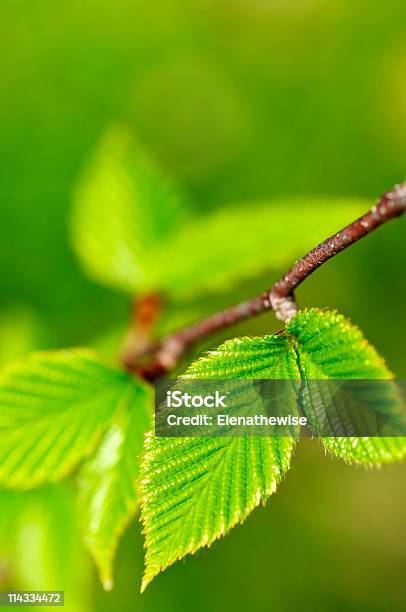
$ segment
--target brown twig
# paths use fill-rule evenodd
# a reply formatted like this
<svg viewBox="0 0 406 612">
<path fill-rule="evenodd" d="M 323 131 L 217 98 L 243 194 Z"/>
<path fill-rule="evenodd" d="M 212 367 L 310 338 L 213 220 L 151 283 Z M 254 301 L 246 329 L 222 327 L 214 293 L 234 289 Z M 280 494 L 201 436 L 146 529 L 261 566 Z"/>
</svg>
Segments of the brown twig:
<svg viewBox="0 0 406 612">
<path fill-rule="evenodd" d="M 367 213 L 324 241 L 295 263 L 292 268 L 265 293 L 220 312 L 162 339 L 151 352 L 149 361 L 141 366 L 137 360 L 125 364 L 128 369 L 149 380 L 153 380 L 170 372 L 176 365 L 187 349 L 195 342 L 213 333 L 268 310 L 273 310 L 278 319 L 287 322 L 298 310 L 293 294 L 295 289 L 311 274 L 327 261 L 391 219 L 403 214 L 406 209 L 406 181 L 382 196 L 378 203 Z"/>
<path fill-rule="evenodd" d="M 161 307 L 161 297 L 154 293 L 148 293 L 134 300 L 132 307 L 131 324 L 121 350 L 121 362 L 127 370 L 131 370 L 134 364 L 145 354 L 152 351 L 155 345 L 151 341 L 151 332 L 158 318 Z"/>
<path fill-rule="evenodd" d="M 285 276 L 275 283 L 269 294 L 271 305 L 277 317 L 285 322 L 295 313 L 295 307 L 289 303 L 294 290 L 311 274 L 327 261 L 391 219 L 404 214 L 406 207 L 406 181 L 382 196 L 378 203 L 367 213 L 347 226 L 336 234 L 328 238 L 295 263 Z"/>
</svg>

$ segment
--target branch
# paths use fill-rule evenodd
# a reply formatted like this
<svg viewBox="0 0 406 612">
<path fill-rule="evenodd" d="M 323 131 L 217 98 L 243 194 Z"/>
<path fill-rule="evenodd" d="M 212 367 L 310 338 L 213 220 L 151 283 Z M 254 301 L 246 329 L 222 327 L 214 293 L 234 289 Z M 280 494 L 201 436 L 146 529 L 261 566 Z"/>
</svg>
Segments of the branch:
<svg viewBox="0 0 406 612">
<path fill-rule="evenodd" d="M 142 365 L 138 361 L 125 363 L 126 368 L 148 380 L 153 380 L 173 370 L 187 349 L 197 341 L 217 331 L 221 330 L 266 311 L 273 310 L 278 319 L 286 322 L 297 312 L 298 308 L 293 295 L 294 291 L 301 283 L 324 263 L 388 221 L 403 214 L 406 209 L 406 181 L 382 196 L 378 203 L 364 215 L 320 244 L 295 263 L 292 268 L 265 293 L 213 315 L 162 339 L 151 352 L 149 361 Z"/>
</svg>

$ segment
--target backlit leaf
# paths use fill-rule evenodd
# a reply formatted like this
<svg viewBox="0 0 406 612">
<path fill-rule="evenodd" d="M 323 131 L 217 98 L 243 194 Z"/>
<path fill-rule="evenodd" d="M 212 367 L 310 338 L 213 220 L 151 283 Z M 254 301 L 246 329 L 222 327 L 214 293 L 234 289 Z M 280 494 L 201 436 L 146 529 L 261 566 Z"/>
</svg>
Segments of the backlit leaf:
<svg viewBox="0 0 406 612">
<path fill-rule="evenodd" d="M 139 474 L 139 457 L 143 448 L 144 435 L 150 425 L 152 400 L 149 388 L 140 381 L 134 384 L 133 393 L 128 399 L 128 404 L 117 415 L 104 437 L 94 456 L 85 462 L 79 474 L 79 511 L 84 539 L 98 566 L 102 582 L 106 590 L 111 590 L 113 582 L 113 562 L 119 538 L 130 520 L 134 515 L 138 505 L 138 492 L 136 486 Z"/>
<path fill-rule="evenodd" d="M 79 350 L 47 352 L 30 355 L 26 360 L 5 369 L 0 376 L 0 485 L 13 488 L 31 488 L 45 482 L 59 480 L 74 470 L 79 463 L 94 451 L 102 435 L 121 406 L 127 403 L 133 392 L 133 382 L 126 373 L 104 366 L 90 351 Z"/>
<path fill-rule="evenodd" d="M 159 572 L 186 555 L 210 544 L 248 516 L 255 507 L 264 502 L 273 493 L 289 466 L 295 442 L 293 438 L 275 437 L 162 438 L 156 437 L 151 433 L 147 436 L 142 473 L 142 517 L 146 539 L 146 569 L 143 582 L 143 590 Z M 229 341 L 191 366 L 186 373 L 187 378 L 218 378 L 222 379 L 243 378 L 297 378 L 299 374 L 295 359 L 295 354 L 286 338 L 281 336 L 261 338 L 244 338 Z"/>
<path fill-rule="evenodd" d="M 363 380 L 370 379 L 385 380 L 393 377 L 384 361 L 367 341 L 360 330 L 342 315 L 335 312 L 312 309 L 300 312 L 287 324 L 286 331 L 294 336 L 297 342 L 298 362 L 302 378 L 319 380 L 328 379 L 356 379 Z M 322 437 L 322 442 L 327 451 L 349 463 L 372 465 L 397 461 L 406 456 L 406 437 L 346 437 Z M 306 395 L 304 409 L 310 413 L 314 410 L 313 405 L 316 398 Z M 382 385 L 382 393 L 390 392 L 390 385 Z M 316 390 L 311 385 L 310 390 Z"/>
<path fill-rule="evenodd" d="M 160 263 L 156 286 L 176 298 L 184 297 L 210 290 L 214 292 L 223 291 L 239 282 L 273 269 L 278 269 L 292 262 L 327 236 L 369 209 L 370 203 L 362 200 L 313 198 L 306 200 L 288 200 L 246 203 L 242 206 L 221 208 L 214 213 L 194 219 L 161 243 L 156 257 Z"/>
<path fill-rule="evenodd" d="M 177 228 L 186 211 L 182 198 L 169 181 L 155 166 L 129 132 L 117 126 L 105 135 L 77 188 L 74 200 L 71 223 L 73 245 L 85 269 L 90 276 L 101 283 L 133 294 L 152 285 L 152 278 L 155 270 L 151 255 L 155 246 Z"/>
</svg>

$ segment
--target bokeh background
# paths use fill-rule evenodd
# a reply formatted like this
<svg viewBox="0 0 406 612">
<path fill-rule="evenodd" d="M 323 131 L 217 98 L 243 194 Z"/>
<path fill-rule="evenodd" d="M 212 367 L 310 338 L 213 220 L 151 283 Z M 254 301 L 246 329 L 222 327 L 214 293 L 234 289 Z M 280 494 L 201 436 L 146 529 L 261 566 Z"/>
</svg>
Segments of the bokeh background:
<svg viewBox="0 0 406 612">
<path fill-rule="evenodd" d="M 86 279 L 69 245 L 67 219 L 76 182 L 103 133 L 117 120 L 132 127 L 146 147 L 185 189 L 199 214 L 238 202 L 297 196 L 358 196 L 374 198 L 406 175 L 406 4 L 401 0 L 382 2 L 344 0 L 86 0 L 55 3 L 48 0 L 0 0 L 1 77 L 0 82 L 0 291 L 0 362 L 4 364 L 34 349 L 89 344 L 110 355 L 118 351 L 117 330 L 124 326 L 130 309 L 127 299 Z M 62 491 L 49 490 L 39 501 L 33 491 L 23 503 L 16 545 L 0 544 L 0 575 L 6 588 L 40 588 L 46 583 L 69 592 L 68 607 L 76 612 L 119 610 L 162 611 L 278 610 L 406 610 L 405 466 L 397 465 L 374 471 L 348 467 L 325 456 L 315 441 L 305 440 L 300 444 L 291 473 L 274 497 L 220 543 L 164 572 L 141 597 L 139 585 L 143 562 L 142 538 L 136 521 L 125 534 L 119 550 L 114 591 L 107 594 L 100 588 L 93 566 L 79 542 L 68 483 Z M 405 376 L 406 223 L 394 222 L 323 267 L 297 294 L 301 304 L 337 307 L 360 325 L 398 376 Z M 239 327 L 235 333 L 265 333 L 278 329 L 271 314 Z M 211 297 L 191 307 L 206 312 L 215 309 L 219 300 Z M 228 301 L 251 293 L 247 283 L 227 296 Z M 57 522 L 62 511 L 70 518 L 64 526 Z"/>
</svg>

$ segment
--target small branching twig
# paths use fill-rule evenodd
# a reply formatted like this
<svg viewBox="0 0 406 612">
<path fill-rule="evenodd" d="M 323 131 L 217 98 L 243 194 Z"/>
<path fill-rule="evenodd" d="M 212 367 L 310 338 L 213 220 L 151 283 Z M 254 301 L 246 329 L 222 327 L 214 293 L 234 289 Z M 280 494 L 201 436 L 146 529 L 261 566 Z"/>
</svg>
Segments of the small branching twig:
<svg viewBox="0 0 406 612">
<path fill-rule="evenodd" d="M 132 309 L 131 324 L 121 350 L 121 362 L 127 370 L 131 370 L 132 366 L 144 355 L 153 350 L 155 345 L 151 341 L 151 332 L 158 318 L 161 308 L 161 299 L 156 293 L 150 293 L 141 296 L 133 301 Z"/>
<path fill-rule="evenodd" d="M 278 319 L 286 322 L 299 310 L 294 298 L 294 291 L 301 283 L 324 263 L 391 219 L 401 215 L 406 211 L 406 181 L 382 196 L 378 203 L 367 213 L 324 241 L 295 263 L 292 268 L 267 291 L 261 295 L 224 310 L 164 338 L 150 351 L 148 361 L 141 365 L 137 359 L 127 359 L 124 364 L 126 368 L 148 380 L 153 380 L 170 372 L 177 364 L 187 349 L 197 341 L 217 331 L 221 330 L 266 311 L 273 310 Z M 134 352 L 140 356 L 139 351 Z"/>
</svg>

